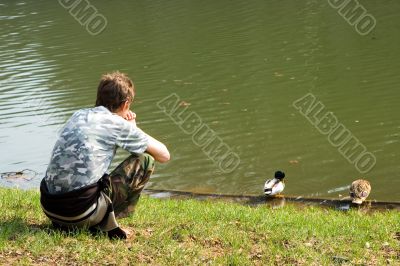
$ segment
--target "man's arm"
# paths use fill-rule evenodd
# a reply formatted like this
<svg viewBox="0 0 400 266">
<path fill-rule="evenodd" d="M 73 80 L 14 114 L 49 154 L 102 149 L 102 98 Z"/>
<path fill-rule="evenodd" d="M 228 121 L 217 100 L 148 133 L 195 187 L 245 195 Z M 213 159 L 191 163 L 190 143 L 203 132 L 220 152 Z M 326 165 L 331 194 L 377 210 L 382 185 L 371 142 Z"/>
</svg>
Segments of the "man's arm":
<svg viewBox="0 0 400 266">
<path fill-rule="evenodd" d="M 153 156 L 154 159 L 159 162 L 164 163 L 170 160 L 170 155 L 168 150 L 164 144 L 149 135 L 147 135 L 148 139 L 148 146 L 146 150 L 146 152 Z M 124 118 L 132 123 L 136 126 L 136 115 L 133 111 L 129 111 L 126 117 L 124 117 Z"/>
<path fill-rule="evenodd" d="M 164 163 L 170 160 L 170 155 L 168 150 L 164 144 L 159 141 L 148 135 L 148 146 L 146 150 L 149 154 L 153 156 L 155 160 L 159 162 Z"/>
</svg>

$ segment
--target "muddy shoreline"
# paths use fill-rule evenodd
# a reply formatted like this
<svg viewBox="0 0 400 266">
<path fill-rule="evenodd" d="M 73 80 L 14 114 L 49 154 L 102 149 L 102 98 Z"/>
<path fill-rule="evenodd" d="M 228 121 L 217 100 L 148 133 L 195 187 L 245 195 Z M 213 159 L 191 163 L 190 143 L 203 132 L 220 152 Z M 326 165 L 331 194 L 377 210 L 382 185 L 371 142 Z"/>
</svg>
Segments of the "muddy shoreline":
<svg viewBox="0 0 400 266">
<path fill-rule="evenodd" d="M 170 198 L 175 199 L 186 199 L 209 200 L 219 200 L 238 203 L 253 206 L 265 204 L 275 208 L 283 207 L 286 204 L 294 204 L 301 207 L 312 206 L 317 206 L 330 208 L 334 208 L 338 210 L 346 211 L 353 208 L 357 208 L 369 211 L 388 210 L 396 210 L 400 211 L 400 202 L 388 202 L 384 201 L 368 200 L 359 206 L 353 203 L 347 198 L 340 199 L 324 198 L 317 198 L 287 195 L 283 195 L 280 197 L 267 197 L 263 195 L 236 195 L 224 194 L 202 193 L 198 193 L 185 191 L 150 189 L 145 189 L 143 193 L 152 197 L 164 199 Z"/>
</svg>

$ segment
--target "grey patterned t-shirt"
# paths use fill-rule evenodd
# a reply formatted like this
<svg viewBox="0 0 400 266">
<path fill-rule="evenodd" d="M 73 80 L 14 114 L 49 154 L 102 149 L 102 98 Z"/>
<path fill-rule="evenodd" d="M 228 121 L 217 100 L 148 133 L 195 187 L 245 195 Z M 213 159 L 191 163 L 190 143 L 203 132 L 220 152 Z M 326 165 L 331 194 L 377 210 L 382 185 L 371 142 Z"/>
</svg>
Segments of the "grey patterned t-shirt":
<svg viewBox="0 0 400 266">
<path fill-rule="evenodd" d="M 57 194 L 68 192 L 94 183 L 98 181 L 108 169 L 116 152 L 118 146 L 132 153 L 141 154 L 147 149 L 148 142 L 148 138 L 146 134 L 132 123 L 115 114 L 111 113 L 107 108 L 100 106 L 95 108 L 83 109 L 75 112 L 62 129 L 59 137 L 52 152 L 51 159 L 46 172 L 45 180 L 50 193 Z"/>
</svg>

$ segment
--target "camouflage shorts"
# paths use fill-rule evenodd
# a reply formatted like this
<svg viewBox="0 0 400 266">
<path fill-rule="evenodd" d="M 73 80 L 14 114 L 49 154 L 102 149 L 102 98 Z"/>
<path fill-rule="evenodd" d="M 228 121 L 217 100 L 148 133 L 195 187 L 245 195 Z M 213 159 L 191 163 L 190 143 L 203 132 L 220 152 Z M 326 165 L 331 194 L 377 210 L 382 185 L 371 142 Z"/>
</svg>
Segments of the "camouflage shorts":
<svg viewBox="0 0 400 266">
<path fill-rule="evenodd" d="M 140 194 L 145 186 L 154 170 L 154 158 L 150 155 L 146 153 L 138 155 L 133 154 L 126 159 L 109 174 L 111 186 L 110 196 L 113 205 L 114 211 L 117 217 L 125 217 L 133 211 L 139 199 Z"/>
</svg>

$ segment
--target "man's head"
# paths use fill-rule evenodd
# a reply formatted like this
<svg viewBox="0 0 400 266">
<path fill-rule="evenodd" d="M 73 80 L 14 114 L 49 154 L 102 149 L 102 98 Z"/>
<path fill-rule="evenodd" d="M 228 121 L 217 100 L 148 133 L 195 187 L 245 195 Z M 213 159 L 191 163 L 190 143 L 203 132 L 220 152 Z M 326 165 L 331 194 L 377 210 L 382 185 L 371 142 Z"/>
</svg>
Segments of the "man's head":
<svg viewBox="0 0 400 266">
<path fill-rule="evenodd" d="M 102 77 L 98 86 L 97 97 L 95 106 L 103 106 L 115 113 L 127 110 L 129 110 L 129 104 L 133 101 L 135 93 L 134 86 L 131 80 L 123 73 L 117 71 L 112 73 L 104 74 Z"/>
</svg>

